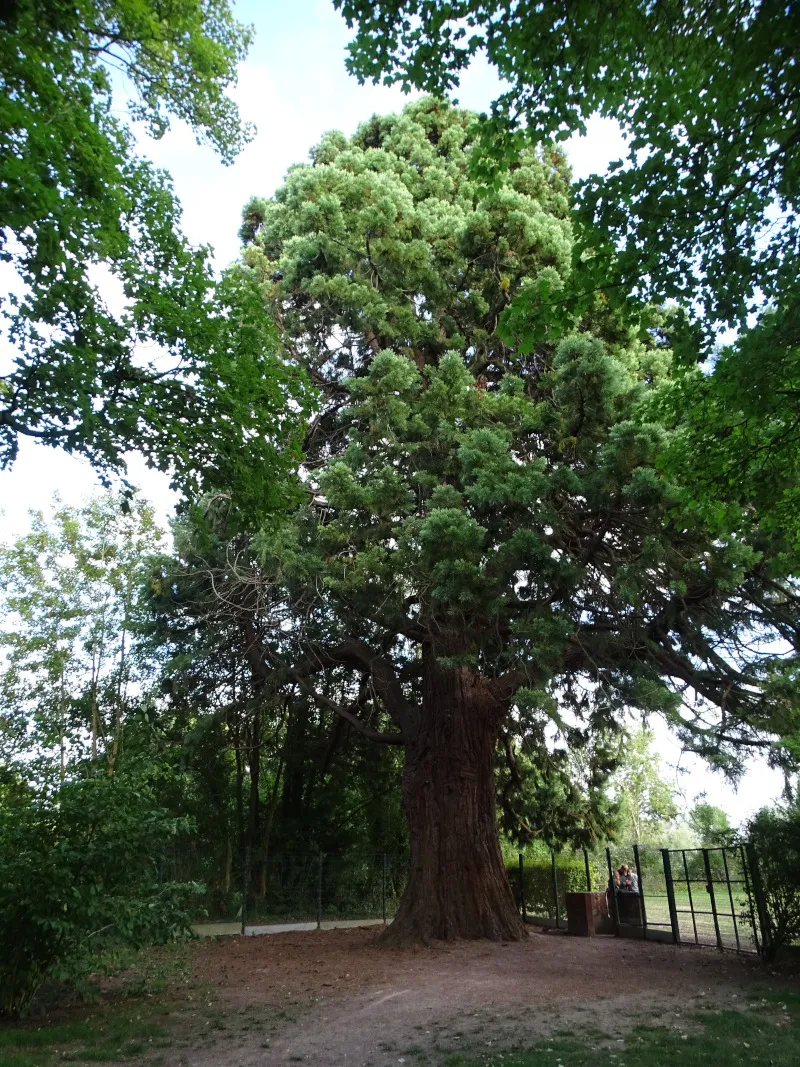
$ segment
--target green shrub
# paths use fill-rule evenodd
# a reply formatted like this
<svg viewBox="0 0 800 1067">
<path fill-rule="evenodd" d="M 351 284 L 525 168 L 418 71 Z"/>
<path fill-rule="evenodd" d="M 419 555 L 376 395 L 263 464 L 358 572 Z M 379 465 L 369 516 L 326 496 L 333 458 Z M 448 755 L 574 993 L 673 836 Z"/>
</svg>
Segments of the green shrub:
<svg viewBox="0 0 800 1067">
<path fill-rule="evenodd" d="M 48 977 L 68 977 L 86 964 L 92 955 L 111 943 L 143 944 L 163 941 L 187 933 L 190 921 L 189 900 L 199 886 L 159 883 L 158 862 L 166 840 L 180 830 L 186 830 L 185 820 L 175 820 L 158 808 L 146 785 L 105 776 L 66 783 L 56 795 L 34 797 L 26 803 L 3 803 L 0 808 L 0 1016 L 16 1017 L 23 1013 L 39 986 Z"/>
<path fill-rule="evenodd" d="M 554 918 L 556 914 L 553 884 L 552 859 L 537 855 L 534 858 L 524 858 L 524 889 L 526 910 L 529 915 Z M 584 861 L 581 854 L 556 853 L 556 879 L 559 914 L 563 916 L 565 912 L 565 893 L 575 891 L 585 891 L 587 887 Z M 519 902 L 520 882 L 519 864 L 507 864 L 507 874 L 516 897 Z"/>
<path fill-rule="evenodd" d="M 747 833 L 755 850 L 767 907 L 771 948 L 772 953 L 784 946 L 800 940 L 800 800 L 792 804 L 761 809 L 747 824 Z"/>
</svg>

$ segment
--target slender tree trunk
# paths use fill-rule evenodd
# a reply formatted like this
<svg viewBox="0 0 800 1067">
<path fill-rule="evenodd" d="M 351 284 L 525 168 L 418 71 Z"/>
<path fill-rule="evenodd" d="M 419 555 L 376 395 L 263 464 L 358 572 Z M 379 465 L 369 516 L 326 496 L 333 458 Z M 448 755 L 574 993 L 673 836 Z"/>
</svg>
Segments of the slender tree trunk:
<svg viewBox="0 0 800 1067">
<path fill-rule="evenodd" d="M 126 695 L 127 649 L 126 644 L 127 628 L 130 612 L 131 597 L 130 578 L 126 582 L 124 610 L 121 629 L 120 656 L 117 679 L 116 696 L 116 704 L 114 714 L 114 734 L 111 746 L 107 753 L 108 769 L 108 776 L 114 775 L 122 741 L 123 725 L 123 706 Z"/>
<path fill-rule="evenodd" d="M 59 781 L 62 785 L 66 776 L 66 767 L 67 763 L 66 754 L 66 729 L 65 725 L 66 711 L 65 682 L 63 666 L 62 667 L 60 679 L 59 712 L 59 738 L 60 760 L 60 774 Z"/>
<path fill-rule="evenodd" d="M 407 743 L 402 795 L 411 837 L 410 877 L 395 919 L 382 936 L 383 943 L 395 945 L 459 938 L 473 939 L 516 940 L 526 936 L 505 871 L 499 845 L 496 817 L 495 748 L 508 703 L 500 702 L 486 679 L 465 667 L 445 668 L 438 664 L 431 650 L 423 650 L 423 699 L 419 727 Z"/>
<path fill-rule="evenodd" d="M 258 705 L 251 720 L 249 736 L 248 765 L 249 769 L 250 787 L 248 811 L 247 842 L 250 848 L 251 863 L 253 868 L 257 871 L 260 855 L 261 809 L 260 792 L 261 748 L 261 709 Z"/>
<path fill-rule="evenodd" d="M 97 694 L 99 667 L 98 663 L 95 643 L 93 641 L 92 652 L 92 661 L 90 697 L 91 711 L 91 757 L 93 762 L 96 762 L 98 757 L 98 745 L 99 723 Z"/>
<path fill-rule="evenodd" d="M 265 900 L 267 891 L 269 867 L 271 834 L 275 815 L 280 799 L 280 784 L 283 772 L 284 762 L 284 751 L 282 751 L 279 760 L 267 810 L 262 836 L 258 891 L 260 900 Z"/>
<path fill-rule="evenodd" d="M 223 894 L 226 899 L 230 891 L 232 879 L 233 859 L 233 847 L 230 832 L 227 831 L 225 841 L 225 852 L 223 866 L 222 879 L 221 881 Z"/>
</svg>

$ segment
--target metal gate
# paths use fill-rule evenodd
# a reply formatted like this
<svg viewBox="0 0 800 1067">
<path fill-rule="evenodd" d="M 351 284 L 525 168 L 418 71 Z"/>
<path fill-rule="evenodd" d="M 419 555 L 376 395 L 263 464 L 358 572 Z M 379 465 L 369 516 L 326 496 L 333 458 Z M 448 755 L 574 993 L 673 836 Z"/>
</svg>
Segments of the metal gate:
<svg viewBox="0 0 800 1067">
<path fill-rule="evenodd" d="M 678 943 L 704 945 L 746 953 L 765 954 L 768 946 L 769 923 L 756 857 L 751 845 L 710 848 L 669 849 L 635 845 L 611 845 L 602 852 L 551 852 L 547 863 L 543 858 L 526 866 L 523 855 L 519 854 L 518 894 L 522 918 L 568 929 L 566 894 L 605 891 L 609 922 L 617 935 Z M 614 873 L 623 862 L 637 874 L 638 891 L 615 891 Z"/>
<path fill-rule="evenodd" d="M 711 848 L 663 850 L 671 924 L 677 940 L 743 952 L 760 953 L 762 945 L 759 936 L 760 890 L 757 867 L 750 863 L 744 846 Z"/>
</svg>

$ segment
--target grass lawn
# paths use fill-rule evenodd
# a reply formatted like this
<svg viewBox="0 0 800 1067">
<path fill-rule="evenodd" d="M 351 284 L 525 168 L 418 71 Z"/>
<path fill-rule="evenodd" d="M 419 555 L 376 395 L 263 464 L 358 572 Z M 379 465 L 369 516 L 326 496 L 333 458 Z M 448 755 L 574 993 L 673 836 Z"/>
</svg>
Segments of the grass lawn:
<svg viewBox="0 0 800 1067">
<path fill-rule="evenodd" d="M 140 1061 L 145 1054 L 170 1043 L 162 1023 L 150 1017 L 146 1017 L 134 1006 L 117 1006 L 111 1010 L 91 1016 L 81 1021 L 43 1025 L 7 1026 L 0 1029 L 0 1063 L 5 1067 L 48 1067 L 56 1063 L 90 1063 L 129 1060 Z M 152 1015 L 152 1007 L 147 1010 Z"/>
<path fill-rule="evenodd" d="M 643 1067 L 722 1067 L 741 1065 L 749 1067 L 798 1067 L 800 1063 L 800 993 L 788 992 L 778 994 L 770 992 L 751 1000 L 736 1010 L 703 1011 L 683 1018 L 675 1028 L 641 1026 L 634 1029 L 622 1041 L 610 1042 L 597 1032 L 584 1036 L 562 1032 L 522 1053 L 472 1058 L 469 1053 L 449 1055 L 441 1067 L 598 1067 L 637 1063 Z"/>
</svg>

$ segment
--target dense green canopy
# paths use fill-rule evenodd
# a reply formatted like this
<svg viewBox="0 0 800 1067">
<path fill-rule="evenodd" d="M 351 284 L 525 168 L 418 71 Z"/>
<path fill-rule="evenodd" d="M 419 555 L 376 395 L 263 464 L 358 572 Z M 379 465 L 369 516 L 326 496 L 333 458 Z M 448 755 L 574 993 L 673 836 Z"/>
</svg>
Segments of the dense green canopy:
<svg viewBox="0 0 800 1067">
<path fill-rule="evenodd" d="M 43 0 L 19 0 L 3 7 L 0 25 L 0 257 L 13 276 L 1 307 L 12 348 L 0 375 L 0 465 L 13 463 L 22 435 L 87 456 L 101 471 L 120 468 L 124 451 L 137 447 L 186 487 L 229 485 L 234 468 L 243 466 L 243 442 L 250 441 L 253 480 L 274 463 L 274 440 L 290 431 L 276 422 L 285 377 L 272 328 L 245 272 L 238 269 L 216 284 L 206 249 L 192 249 L 180 233 L 180 209 L 167 175 L 136 155 L 132 132 L 119 117 L 119 86 L 112 100 L 112 73 L 121 72 L 134 92 L 128 111 L 157 137 L 167 129 L 171 117 L 185 121 L 229 161 L 250 137 L 226 91 L 249 44 L 251 32 L 234 21 L 227 0 L 79 0 L 78 4 Z"/>
<path fill-rule="evenodd" d="M 573 186 L 576 225 L 572 274 L 559 285 L 544 280 L 523 290 L 501 320 L 507 337 L 525 347 L 573 328 L 600 291 L 627 315 L 629 294 L 681 302 L 681 311 L 658 324 L 674 350 L 688 366 L 709 355 L 723 322 L 743 330 L 736 342 L 715 356 L 714 376 L 689 375 L 673 389 L 674 410 L 682 414 L 688 442 L 677 475 L 709 514 L 721 499 L 740 505 L 756 502 L 762 520 L 792 531 L 800 544 L 800 446 L 798 328 L 798 192 L 800 188 L 800 81 L 796 59 L 800 41 L 800 8 L 770 0 L 725 4 L 625 0 L 612 9 L 596 0 L 560 3 L 399 0 L 389 3 L 336 0 L 349 24 L 358 26 L 347 65 L 360 79 L 381 79 L 443 95 L 455 87 L 472 58 L 483 51 L 505 84 L 476 133 L 482 149 L 473 158 L 474 172 L 489 182 L 515 162 L 522 147 L 585 132 L 588 118 L 598 114 L 618 121 L 627 139 L 629 157 Z"/>
<path fill-rule="evenodd" d="M 495 328 L 503 308 L 532 281 L 568 273 L 572 237 L 567 212 L 567 177 L 559 154 L 527 151 L 499 189 L 484 198 L 469 171 L 471 114 L 428 100 L 362 126 L 352 141 L 331 133 L 315 150 L 313 164 L 294 168 L 273 201 L 253 200 L 246 210 L 243 234 L 253 242 L 245 258 L 268 279 L 268 295 L 288 343 L 322 389 L 322 405 L 307 438 L 308 482 L 319 494 L 287 545 L 285 532 L 271 545 L 283 577 L 316 578 L 326 608 L 319 620 L 339 640 L 360 624 L 365 640 L 424 641 L 431 632 L 449 632 L 475 667 L 535 688 L 584 670 L 605 682 L 590 702 L 654 705 L 666 699 L 661 685 L 680 681 L 725 708 L 728 736 L 770 719 L 761 689 L 785 676 L 780 657 L 752 658 L 736 646 L 756 627 L 778 621 L 779 603 L 759 580 L 771 547 L 741 510 L 727 515 L 727 532 L 697 522 L 679 485 L 663 476 L 657 457 L 681 436 L 657 418 L 658 398 L 670 390 L 670 353 L 655 336 L 646 342 L 604 310 L 601 299 L 572 338 L 525 353 L 499 339 Z"/>
<path fill-rule="evenodd" d="M 588 118 L 597 113 L 618 120 L 629 141 L 629 160 L 612 167 L 608 175 L 592 177 L 578 189 L 579 217 L 592 228 L 585 240 L 595 251 L 615 252 L 619 282 L 626 287 L 668 298 L 702 298 L 707 321 L 743 322 L 759 291 L 776 300 L 794 288 L 798 265 L 797 199 L 800 188 L 800 85 L 796 57 L 800 43 L 800 15 L 795 5 L 763 0 L 718 4 L 679 1 L 655 4 L 629 0 L 610 8 L 598 0 L 580 0 L 566 8 L 556 0 L 542 2 L 397 0 L 376 4 L 363 0 L 336 0 L 349 24 L 358 28 L 347 66 L 361 78 L 382 79 L 442 95 L 455 87 L 472 58 L 482 50 L 507 85 L 482 125 L 478 171 L 487 177 L 495 166 L 513 163 L 522 146 L 584 131 Z"/>
</svg>

